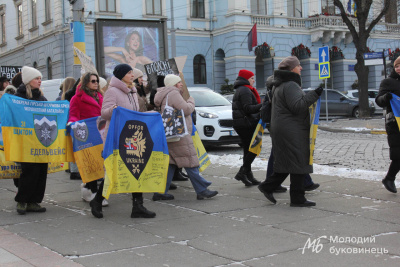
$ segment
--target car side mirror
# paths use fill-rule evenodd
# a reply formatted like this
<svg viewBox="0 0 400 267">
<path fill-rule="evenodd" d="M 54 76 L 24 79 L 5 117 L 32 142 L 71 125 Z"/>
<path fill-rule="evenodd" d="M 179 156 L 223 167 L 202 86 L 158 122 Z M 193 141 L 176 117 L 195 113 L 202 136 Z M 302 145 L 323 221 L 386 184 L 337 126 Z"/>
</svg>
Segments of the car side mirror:
<svg viewBox="0 0 400 267">
<path fill-rule="evenodd" d="M 342 96 L 340 99 L 340 101 L 343 101 L 347 98 L 343 96 Z"/>
</svg>

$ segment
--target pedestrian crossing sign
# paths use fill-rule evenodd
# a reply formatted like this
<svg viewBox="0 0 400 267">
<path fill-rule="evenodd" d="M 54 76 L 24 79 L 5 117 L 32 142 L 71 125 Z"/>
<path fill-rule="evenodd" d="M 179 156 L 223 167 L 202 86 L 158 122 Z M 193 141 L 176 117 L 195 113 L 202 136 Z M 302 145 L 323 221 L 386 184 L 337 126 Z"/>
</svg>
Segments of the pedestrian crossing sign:
<svg viewBox="0 0 400 267">
<path fill-rule="evenodd" d="M 330 63 L 328 62 L 324 62 L 326 63 L 319 63 L 319 79 L 323 79 L 330 78 Z"/>
</svg>

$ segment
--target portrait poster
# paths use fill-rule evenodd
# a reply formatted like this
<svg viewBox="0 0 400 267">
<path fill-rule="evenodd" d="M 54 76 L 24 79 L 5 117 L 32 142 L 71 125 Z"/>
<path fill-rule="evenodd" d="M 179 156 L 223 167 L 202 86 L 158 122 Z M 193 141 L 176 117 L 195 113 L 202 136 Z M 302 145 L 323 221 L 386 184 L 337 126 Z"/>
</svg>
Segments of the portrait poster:
<svg viewBox="0 0 400 267">
<path fill-rule="evenodd" d="M 167 48 L 165 38 L 165 26 L 163 21 L 123 20 L 97 19 L 95 25 L 96 53 L 96 65 L 100 75 L 104 75 L 107 79 L 113 76 L 113 69 L 119 64 L 123 63 L 131 65 L 134 68 L 138 68 L 145 74 L 144 65 L 156 61 L 164 60 L 167 53 Z"/>
</svg>

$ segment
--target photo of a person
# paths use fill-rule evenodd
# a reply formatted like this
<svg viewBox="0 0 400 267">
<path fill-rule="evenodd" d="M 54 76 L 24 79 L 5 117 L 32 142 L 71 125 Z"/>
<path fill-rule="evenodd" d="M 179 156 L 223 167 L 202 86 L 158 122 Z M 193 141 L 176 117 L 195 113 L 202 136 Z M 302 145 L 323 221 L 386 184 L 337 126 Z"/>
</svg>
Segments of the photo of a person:
<svg viewBox="0 0 400 267">
<path fill-rule="evenodd" d="M 105 142 L 106 137 L 105 132 L 106 120 L 101 118 L 101 116 L 99 116 L 96 121 L 97 128 L 99 132 L 103 142 L 104 144 Z"/>
</svg>

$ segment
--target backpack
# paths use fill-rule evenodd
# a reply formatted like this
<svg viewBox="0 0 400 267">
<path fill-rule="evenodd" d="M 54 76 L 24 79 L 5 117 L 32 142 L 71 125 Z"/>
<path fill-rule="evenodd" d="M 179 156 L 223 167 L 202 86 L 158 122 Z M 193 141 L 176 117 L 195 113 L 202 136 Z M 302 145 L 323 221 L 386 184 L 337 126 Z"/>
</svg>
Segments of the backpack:
<svg viewBox="0 0 400 267">
<path fill-rule="evenodd" d="M 267 90 L 267 92 L 263 102 L 262 105 L 260 113 L 261 119 L 266 125 L 267 130 L 268 129 L 270 128 L 272 109 L 272 94 L 271 90 Z"/>
</svg>

